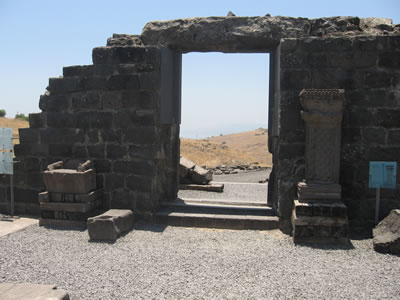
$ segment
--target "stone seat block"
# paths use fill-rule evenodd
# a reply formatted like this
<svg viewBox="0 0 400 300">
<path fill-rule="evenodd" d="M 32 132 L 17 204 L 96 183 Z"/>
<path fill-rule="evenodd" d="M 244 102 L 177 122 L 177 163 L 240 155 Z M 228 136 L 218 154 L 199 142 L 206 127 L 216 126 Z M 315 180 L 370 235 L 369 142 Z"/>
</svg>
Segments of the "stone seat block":
<svg viewBox="0 0 400 300">
<path fill-rule="evenodd" d="M 57 193 L 85 194 L 95 189 L 96 187 L 96 175 L 94 169 L 85 170 L 84 172 L 68 169 L 55 169 L 57 170 L 44 171 L 43 176 L 44 182 L 46 186 L 48 192 Z"/>
<path fill-rule="evenodd" d="M 127 209 L 111 209 L 106 212 L 102 214 L 88 219 L 87 225 L 89 236 L 91 240 L 110 241 L 115 241 L 121 234 L 130 230 L 133 224 L 134 216 L 132 211 Z"/>
</svg>

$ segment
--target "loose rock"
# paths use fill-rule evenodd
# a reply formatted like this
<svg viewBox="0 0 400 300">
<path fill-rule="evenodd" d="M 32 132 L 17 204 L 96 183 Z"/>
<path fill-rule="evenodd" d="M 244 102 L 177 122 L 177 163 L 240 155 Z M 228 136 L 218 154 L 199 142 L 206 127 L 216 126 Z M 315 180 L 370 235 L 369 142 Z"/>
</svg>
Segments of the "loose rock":
<svg viewBox="0 0 400 300">
<path fill-rule="evenodd" d="M 389 215 L 378 224 L 373 230 L 373 242 L 374 248 L 377 252 L 386 253 L 397 255 L 400 255 L 400 209 L 396 209 L 391 211 Z"/>
</svg>

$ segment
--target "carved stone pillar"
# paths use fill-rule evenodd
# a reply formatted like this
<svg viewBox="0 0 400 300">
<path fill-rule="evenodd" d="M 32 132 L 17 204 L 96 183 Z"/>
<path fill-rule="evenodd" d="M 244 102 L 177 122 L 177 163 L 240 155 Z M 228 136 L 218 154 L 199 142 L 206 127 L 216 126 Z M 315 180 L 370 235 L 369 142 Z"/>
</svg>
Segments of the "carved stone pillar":
<svg viewBox="0 0 400 300">
<path fill-rule="evenodd" d="M 300 101 L 303 108 L 301 115 L 305 123 L 306 138 L 305 151 L 305 160 L 306 164 L 305 169 L 305 181 L 298 184 L 298 192 L 299 200 L 305 200 L 309 201 L 338 200 L 341 198 L 341 187 L 339 183 L 340 152 L 341 142 L 341 125 L 343 113 L 344 101 L 344 90 L 340 89 L 328 89 L 324 90 L 308 89 L 303 89 L 300 94 Z"/>
<path fill-rule="evenodd" d="M 348 243 L 348 229 L 347 208 L 341 200 L 341 187 L 339 183 L 340 154 L 341 142 L 341 126 L 344 103 L 344 90 L 339 89 L 315 90 L 305 89 L 300 92 L 300 101 L 303 109 L 300 114 L 305 122 L 306 139 L 305 144 L 305 180 L 297 184 L 298 199 L 295 199 L 292 217 L 293 235 L 294 242 L 309 242 Z"/>
</svg>

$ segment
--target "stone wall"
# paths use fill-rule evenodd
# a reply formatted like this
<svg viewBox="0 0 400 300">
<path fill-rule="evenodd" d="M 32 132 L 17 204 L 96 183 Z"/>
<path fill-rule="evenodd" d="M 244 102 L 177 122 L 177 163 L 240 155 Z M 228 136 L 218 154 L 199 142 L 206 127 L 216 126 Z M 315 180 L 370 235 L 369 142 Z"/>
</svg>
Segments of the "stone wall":
<svg viewBox="0 0 400 300">
<path fill-rule="evenodd" d="M 375 190 L 368 189 L 369 161 L 397 161 L 400 168 L 400 36 L 381 36 L 377 37 L 350 37 L 328 38 L 288 39 L 282 41 L 280 48 L 280 107 L 279 136 L 274 155 L 275 182 L 276 188 L 274 203 L 282 216 L 289 216 L 295 194 L 295 184 L 304 178 L 304 123 L 300 116 L 299 92 L 304 88 L 326 89 L 335 88 L 345 89 L 345 106 L 342 136 L 340 183 L 343 189 L 342 197 L 348 208 L 349 218 L 356 224 L 372 224 L 374 217 Z M 398 177 L 397 190 L 381 190 L 381 215 L 385 216 L 391 209 L 400 207 L 400 177 Z"/>
<path fill-rule="evenodd" d="M 43 112 L 29 115 L 30 128 L 20 130 L 20 145 L 16 145 L 15 185 L 16 213 L 38 213 L 37 193 L 45 190 L 41 172 L 52 162 L 74 158 L 93 160 L 97 173 L 97 187 L 105 189 L 105 208 L 130 208 L 139 213 L 150 211 L 157 206 L 160 199 L 176 197 L 177 189 L 177 160 L 179 140 L 174 137 L 179 136 L 179 127 L 175 124 L 160 124 L 161 51 L 158 47 L 100 47 L 93 50 L 93 65 L 65 67 L 61 78 L 50 78 L 46 93 L 40 97 L 39 107 Z M 8 211 L 8 200 L 5 196 L 5 188 L 9 185 L 6 177 L 1 180 L 0 201 L 0 211 Z"/>
<path fill-rule="evenodd" d="M 340 183 L 343 189 L 343 198 L 349 209 L 349 217 L 357 223 L 368 223 L 373 219 L 375 191 L 368 189 L 368 164 L 370 160 L 400 161 L 400 27 L 387 19 L 340 17 L 313 19 L 265 16 L 261 17 L 227 17 L 197 18 L 147 23 L 141 36 L 116 34 L 108 40 L 107 46 L 93 49 L 93 65 L 66 67 L 62 78 L 51 78 L 45 95 L 40 98 L 42 113 L 30 115 L 30 128 L 20 130 L 21 144 L 15 147 L 16 158 L 15 191 L 17 213 L 34 213 L 38 211 L 37 192 L 44 190 L 41 173 L 50 162 L 73 158 L 93 160 L 98 173 L 97 185 L 105 190 L 105 208 L 131 208 L 142 214 L 154 212 L 160 201 L 175 199 L 177 192 L 177 172 L 179 148 L 181 53 L 199 51 L 243 52 L 250 53 L 262 52 L 271 54 L 270 74 L 269 149 L 273 156 L 274 167 L 269 180 L 268 201 L 277 211 L 282 220 L 289 220 L 292 210 L 296 184 L 304 178 L 304 123 L 300 116 L 299 92 L 303 89 L 345 89 L 345 105 L 342 138 Z M 400 206 L 399 184 L 397 190 L 382 190 L 382 217 L 391 209 Z M 0 178 L 0 211 L 8 211 L 6 191 L 9 179 L 4 176 Z"/>
</svg>

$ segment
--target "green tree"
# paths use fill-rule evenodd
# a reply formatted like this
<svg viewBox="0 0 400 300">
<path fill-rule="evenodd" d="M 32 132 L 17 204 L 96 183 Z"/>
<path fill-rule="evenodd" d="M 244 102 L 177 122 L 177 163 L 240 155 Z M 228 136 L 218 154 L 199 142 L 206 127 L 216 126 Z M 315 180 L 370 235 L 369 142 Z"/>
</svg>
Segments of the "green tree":
<svg viewBox="0 0 400 300">
<path fill-rule="evenodd" d="M 15 115 L 15 119 L 21 119 L 19 120 L 29 121 L 29 117 L 24 115 L 23 113 L 18 113 Z"/>
<path fill-rule="evenodd" d="M 7 112 L 3 109 L 0 109 L 0 117 L 5 117 L 6 113 Z"/>
</svg>

